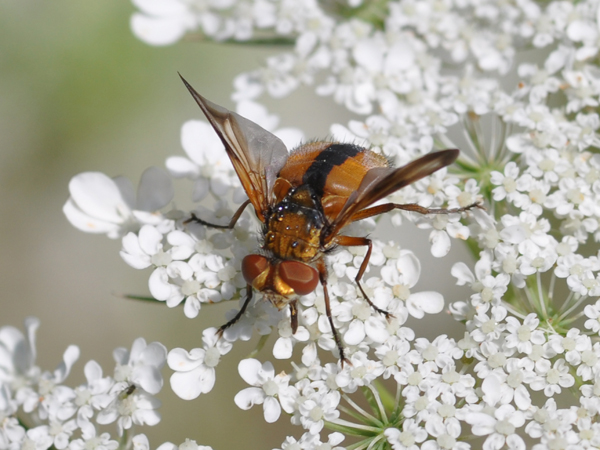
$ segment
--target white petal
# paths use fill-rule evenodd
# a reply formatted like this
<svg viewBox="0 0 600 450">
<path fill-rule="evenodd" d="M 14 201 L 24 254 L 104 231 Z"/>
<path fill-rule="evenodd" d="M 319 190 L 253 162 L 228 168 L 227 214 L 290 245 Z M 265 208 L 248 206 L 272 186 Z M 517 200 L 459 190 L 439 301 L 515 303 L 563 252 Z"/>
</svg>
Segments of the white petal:
<svg viewBox="0 0 600 450">
<path fill-rule="evenodd" d="M 368 148 L 370 144 L 364 139 L 359 138 L 348 130 L 347 128 L 339 124 L 332 124 L 330 127 L 330 133 L 333 139 L 342 142 L 351 142 L 357 145 Z"/>
<path fill-rule="evenodd" d="M 518 244 L 528 238 L 528 232 L 521 224 L 515 225 L 509 226 L 503 229 L 500 233 L 500 237 L 504 240 L 510 243 L 514 244 Z"/>
<path fill-rule="evenodd" d="M 442 311 L 444 306 L 444 300 L 443 296 L 439 293 L 434 291 L 426 291 L 415 293 L 410 295 L 407 301 L 407 307 L 409 303 L 413 305 L 420 310 L 426 313 L 431 314 L 436 314 Z"/>
<path fill-rule="evenodd" d="M 201 365 L 204 359 L 205 350 L 198 348 L 194 349 L 189 352 L 180 348 L 176 348 L 168 352 L 167 360 L 168 366 L 175 371 L 189 371 L 194 369 Z"/>
<path fill-rule="evenodd" d="M 193 189 L 192 198 L 193 202 L 198 202 L 202 200 L 209 192 L 209 181 L 205 178 L 199 178 L 195 181 Z"/>
<path fill-rule="evenodd" d="M 118 235 L 119 226 L 115 223 L 95 218 L 90 216 L 77 207 L 73 200 L 69 199 L 63 207 L 63 212 L 71 224 L 79 230 L 90 233 L 106 233 L 112 238 L 116 238 Z"/>
<path fill-rule="evenodd" d="M 163 380 L 162 376 L 160 372 L 156 367 L 146 366 L 142 366 L 135 369 L 133 374 L 131 378 L 131 381 L 149 393 L 154 395 L 158 393 L 162 388 L 163 384 Z"/>
<path fill-rule="evenodd" d="M 159 252 L 162 248 L 162 241 L 163 235 L 154 227 L 150 225 L 144 225 L 139 232 L 139 244 L 141 248 L 146 254 L 150 255 L 154 255 Z"/>
<path fill-rule="evenodd" d="M 200 172 L 198 166 L 187 158 L 179 156 L 168 157 L 165 164 L 168 170 L 173 177 L 178 178 L 188 177 L 193 179 L 199 176 Z"/>
<path fill-rule="evenodd" d="M 256 386 L 260 386 L 260 380 L 258 374 L 261 369 L 261 364 L 258 360 L 251 358 L 240 361 L 238 365 L 238 371 L 240 375 L 249 385 Z"/>
<path fill-rule="evenodd" d="M 164 267 L 159 267 L 153 271 L 149 278 L 149 286 L 150 292 L 155 299 L 163 301 L 168 299 L 171 295 L 173 291 L 173 287 L 168 283 L 168 276 Z"/>
<path fill-rule="evenodd" d="M 273 356 L 277 359 L 287 359 L 291 358 L 293 350 L 292 339 L 290 338 L 278 338 L 273 348 Z"/>
<path fill-rule="evenodd" d="M 310 366 L 316 361 L 317 361 L 318 356 L 316 344 L 315 346 L 314 343 L 306 346 L 302 349 L 302 362 L 305 366 L 309 367 Z"/>
<path fill-rule="evenodd" d="M 459 222 L 455 223 L 451 223 L 447 224 L 446 229 L 446 233 L 453 238 L 459 239 L 466 240 L 470 237 L 470 231 L 468 227 Z"/>
<path fill-rule="evenodd" d="M 451 243 L 450 239 L 448 235 L 445 231 L 435 230 L 431 232 L 429 240 L 432 245 L 431 248 L 431 254 L 435 257 L 442 257 L 446 255 L 449 251 L 451 247 Z"/>
<path fill-rule="evenodd" d="M 579 20 L 575 20 L 570 23 L 567 29 L 567 36 L 572 40 L 577 42 L 582 41 L 591 41 L 596 40 L 597 36 L 597 29 L 592 23 L 588 21 Z"/>
<path fill-rule="evenodd" d="M 89 360 L 86 364 L 84 368 L 84 372 L 87 382 L 90 383 L 93 381 L 98 380 L 102 378 L 102 369 L 100 365 L 94 360 Z"/>
<path fill-rule="evenodd" d="M 201 308 L 201 302 L 195 297 L 190 296 L 186 298 L 184 305 L 184 312 L 185 316 L 189 318 L 193 318 L 197 317 Z"/>
<path fill-rule="evenodd" d="M 363 322 L 359 320 L 353 320 L 350 324 L 348 330 L 344 335 L 344 340 L 347 344 L 352 345 L 356 345 L 362 342 L 366 335 Z"/>
<path fill-rule="evenodd" d="M 485 377 L 482 386 L 482 390 L 484 394 L 483 399 L 486 403 L 488 405 L 492 407 L 496 405 L 500 400 L 502 396 L 502 391 L 501 389 L 502 385 L 498 377 L 493 374 L 489 374 L 489 375 Z"/>
<path fill-rule="evenodd" d="M 265 399 L 265 395 L 264 391 L 260 388 L 256 387 L 252 387 L 244 389 L 236 394 L 234 401 L 239 408 L 244 410 L 248 410 L 255 404 L 262 404 Z"/>
<path fill-rule="evenodd" d="M 415 59 L 414 51 L 408 42 L 398 42 L 390 48 L 386 57 L 384 72 L 389 75 L 393 76 L 397 76 L 399 72 L 407 70 L 415 65 L 414 59 Z"/>
<path fill-rule="evenodd" d="M 382 343 L 386 341 L 389 337 L 389 333 L 380 319 L 376 317 L 369 317 L 365 322 L 365 327 L 366 333 L 373 342 Z"/>
<path fill-rule="evenodd" d="M 267 397 L 264 402 L 263 407 L 264 415 L 266 423 L 273 423 L 277 421 L 280 416 L 281 412 L 281 406 L 275 398 L 271 397 Z"/>
<path fill-rule="evenodd" d="M 183 36 L 189 27 L 186 22 L 178 18 L 153 18 L 142 14 L 136 13 L 131 17 L 130 24 L 133 33 L 141 40 L 151 45 L 161 46 L 175 43 Z"/>
<path fill-rule="evenodd" d="M 129 206 L 125 202 L 117 185 L 113 180 L 104 174 L 97 172 L 84 172 L 72 178 L 69 184 L 69 191 L 74 202 L 82 211 L 90 216 L 101 220 L 118 224 L 122 223 L 131 213 Z"/>
<path fill-rule="evenodd" d="M 403 278 L 403 284 L 407 285 L 410 288 L 414 286 L 417 283 L 420 276 L 421 268 L 419 259 L 415 255 L 415 254 L 409 251 L 402 252 L 402 253 L 398 260 L 397 265 L 398 271 L 402 274 Z"/>
<path fill-rule="evenodd" d="M 163 0 L 132 0 L 133 4 L 144 13 L 155 16 L 161 16 L 178 15 L 186 13 L 187 9 L 184 2 L 173 0 L 166 2 Z"/>
<path fill-rule="evenodd" d="M 78 347 L 74 345 L 70 345 L 65 351 L 63 355 L 63 360 L 58 366 L 54 373 L 56 382 L 62 382 L 68 375 L 74 363 L 76 362 L 80 355 L 80 351 Z"/>
<path fill-rule="evenodd" d="M 279 120 L 277 116 L 272 114 L 269 114 L 267 108 L 263 105 L 250 100 L 241 100 L 236 106 L 236 112 L 242 116 L 254 122 L 267 130 L 273 131 L 277 127 Z"/>
<path fill-rule="evenodd" d="M 179 397 L 185 400 L 190 400 L 196 398 L 202 393 L 206 393 L 210 391 L 214 385 L 215 380 L 214 369 L 212 369 L 202 366 L 190 372 L 177 372 L 172 375 L 170 379 L 171 388 Z"/>
<path fill-rule="evenodd" d="M 383 62 L 383 52 L 381 42 L 375 39 L 362 39 L 354 46 L 352 55 L 357 64 L 373 72 L 380 72 Z"/>
<path fill-rule="evenodd" d="M 139 358 L 139 362 L 143 362 L 141 363 L 159 368 L 160 368 L 164 365 L 166 360 L 167 354 L 167 350 L 165 346 L 159 342 L 152 342 L 145 347 L 142 351 Z"/>
<path fill-rule="evenodd" d="M 310 338 L 310 333 L 307 328 L 303 326 L 299 326 L 295 334 L 294 333 L 294 338 L 296 341 L 305 342 Z"/>
<path fill-rule="evenodd" d="M 194 162 L 201 166 L 206 165 L 208 161 L 215 161 L 217 156 L 225 155 L 225 151 L 222 143 L 213 129 L 207 122 L 194 120 L 186 122 L 182 127 L 181 132 L 181 138 L 182 146 L 189 158 Z"/>
<path fill-rule="evenodd" d="M 132 267 L 138 269 L 143 269 L 149 267 L 151 264 L 151 258 L 140 248 L 138 236 L 131 232 L 122 238 L 123 249 L 119 252 L 124 261 Z"/>
<path fill-rule="evenodd" d="M 217 174 L 210 179 L 210 189 L 216 197 L 224 197 L 230 189 L 231 185 L 230 178 L 224 174 Z"/>
<path fill-rule="evenodd" d="M 166 442 L 157 447 L 157 450 L 178 450 L 179 446 L 174 444 L 170 442 Z M 149 446 L 142 449 L 141 446 L 139 449 L 134 442 L 133 449 L 136 450 L 149 450 L 150 448 Z"/>
<path fill-rule="evenodd" d="M 173 246 L 194 246 L 195 242 L 193 238 L 188 234 L 182 231 L 176 230 L 172 232 L 167 236 L 168 242 Z"/>
<path fill-rule="evenodd" d="M 474 413 L 467 413 L 466 421 L 472 425 L 472 433 L 478 436 L 483 436 L 489 434 L 493 432 L 496 421 L 496 419 L 485 413 L 480 413 L 476 412 Z"/>
<path fill-rule="evenodd" d="M 460 286 L 467 284 L 473 283 L 475 280 L 474 276 L 472 272 L 466 264 L 462 262 L 458 262 L 453 265 L 451 269 L 451 275 L 458 279 L 457 280 L 456 284 Z"/>
<path fill-rule="evenodd" d="M 168 204 L 172 199 L 174 195 L 174 191 L 171 180 L 167 172 L 162 169 L 155 167 L 149 167 L 142 175 L 137 193 L 137 202 L 136 209 L 143 211 L 152 212 L 159 210 Z"/>
<path fill-rule="evenodd" d="M 526 387 L 521 385 L 515 389 L 514 396 L 514 402 L 517 407 L 522 410 L 527 410 L 531 405 L 531 399 L 530 394 Z"/>
<path fill-rule="evenodd" d="M 300 129 L 294 128 L 283 128 L 276 130 L 273 134 L 280 138 L 288 149 L 293 149 L 297 147 L 305 140 L 304 135 Z"/>
</svg>

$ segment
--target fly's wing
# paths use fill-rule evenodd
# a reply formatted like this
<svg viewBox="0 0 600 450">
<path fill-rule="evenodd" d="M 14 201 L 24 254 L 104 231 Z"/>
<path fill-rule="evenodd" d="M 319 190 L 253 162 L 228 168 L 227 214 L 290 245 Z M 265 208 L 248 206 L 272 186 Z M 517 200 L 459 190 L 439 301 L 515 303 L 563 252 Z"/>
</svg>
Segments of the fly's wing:
<svg viewBox="0 0 600 450">
<path fill-rule="evenodd" d="M 343 227 L 350 222 L 354 214 L 366 208 L 375 202 L 393 193 L 398 190 L 419 180 L 454 162 L 459 154 L 459 150 L 451 149 L 428 154 L 400 168 L 374 168 L 368 171 L 357 189 L 347 200 L 337 217 L 333 220 L 326 239 L 326 243 L 330 242 Z"/>
<path fill-rule="evenodd" d="M 288 150 L 280 139 L 255 123 L 227 109 L 209 101 L 196 92 L 186 80 L 180 75 L 183 82 L 221 139 L 237 174 L 260 220 L 265 221 L 264 214 L 268 207 L 272 198 L 272 189 L 277 175 L 288 159 Z"/>
</svg>

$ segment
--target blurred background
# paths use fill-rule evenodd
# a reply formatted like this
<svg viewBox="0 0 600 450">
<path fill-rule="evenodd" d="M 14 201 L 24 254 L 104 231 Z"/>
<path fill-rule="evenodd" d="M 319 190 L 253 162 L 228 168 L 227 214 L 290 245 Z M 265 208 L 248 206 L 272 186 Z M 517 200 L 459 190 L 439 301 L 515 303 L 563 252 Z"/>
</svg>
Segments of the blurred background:
<svg viewBox="0 0 600 450">
<path fill-rule="evenodd" d="M 83 171 L 101 171 L 111 176 L 126 175 L 136 184 L 145 168 L 152 165 L 163 167 L 166 157 L 183 153 L 179 140 L 180 127 L 185 121 L 202 115 L 180 82 L 178 70 L 200 91 L 224 106 L 233 107 L 229 97 L 234 75 L 257 67 L 266 56 L 283 49 L 187 42 L 164 48 L 151 47 L 137 40 L 128 29 L 133 6 L 122 0 L 104 0 L 100 2 L 11 0 L 0 2 L 0 236 L 0 324 L 21 327 L 24 318 L 30 314 L 42 319 L 38 335 L 38 364 L 45 370 L 54 370 L 68 344 L 77 344 L 83 353 L 66 383 L 74 387 L 83 381 L 83 365 L 93 358 L 110 374 L 114 366 L 112 350 L 120 345 L 129 348 L 136 337 L 164 343 L 168 349 L 179 347 L 190 349 L 200 345 L 203 328 L 220 325 L 231 304 L 204 308 L 196 320 L 185 319 L 182 310 L 119 298 L 119 294 L 147 294 L 148 271 L 136 271 L 125 264 L 119 256 L 120 242 L 80 232 L 71 226 L 62 214 L 70 178 Z M 179 444 L 188 438 L 217 449 L 241 447 L 263 449 L 279 447 L 287 434 L 301 435 L 301 430 L 290 426 L 287 416 L 272 425 L 265 424 L 260 405 L 249 411 L 239 411 L 232 397 L 246 386 L 237 373 L 237 363 L 253 349 L 252 342 L 238 344 L 217 368 L 216 389 L 194 401 L 179 400 L 168 388 L 169 368 L 164 369 L 166 386 L 161 393 L 163 421 L 156 426 L 136 430 L 148 434 L 152 449 L 167 440 Z M 448 269 L 455 260 L 470 260 L 466 251 L 455 241 L 451 255 L 439 261 L 429 253 L 428 234 L 409 224 L 393 231 L 395 240 L 420 256 L 424 271 L 415 290 L 439 290 L 450 302 L 468 294 L 467 290 L 456 287 Z M 332 122 L 345 124 L 351 115 L 305 88 L 280 102 L 265 100 L 271 111 L 281 116 L 281 125 L 301 127 L 307 137 L 325 137 Z M 441 331 L 459 339 L 450 318 L 444 313 L 410 323 L 419 335 L 433 339 Z M 258 357 L 270 360 L 269 343 Z M 285 370 L 287 362 L 278 362 L 277 369 Z"/>
</svg>

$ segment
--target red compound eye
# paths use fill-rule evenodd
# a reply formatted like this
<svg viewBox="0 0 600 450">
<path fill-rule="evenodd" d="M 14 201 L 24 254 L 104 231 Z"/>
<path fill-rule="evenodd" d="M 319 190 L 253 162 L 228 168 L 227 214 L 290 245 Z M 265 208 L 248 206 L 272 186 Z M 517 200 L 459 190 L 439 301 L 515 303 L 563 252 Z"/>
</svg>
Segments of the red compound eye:
<svg viewBox="0 0 600 450">
<path fill-rule="evenodd" d="M 242 273 L 244 278 L 248 284 L 252 285 L 255 279 L 263 272 L 269 267 L 269 263 L 266 257 L 259 255 L 254 254 L 245 256 L 242 262 Z"/>
<path fill-rule="evenodd" d="M 299 295 L 305 295 L 314 291 L 319 281 L 319 275 L 316 269 L 303 263 L 295 261 L 284 261 L 280 263 L 278 274 L 284 282 L 288 285 Z"/>
</svg>

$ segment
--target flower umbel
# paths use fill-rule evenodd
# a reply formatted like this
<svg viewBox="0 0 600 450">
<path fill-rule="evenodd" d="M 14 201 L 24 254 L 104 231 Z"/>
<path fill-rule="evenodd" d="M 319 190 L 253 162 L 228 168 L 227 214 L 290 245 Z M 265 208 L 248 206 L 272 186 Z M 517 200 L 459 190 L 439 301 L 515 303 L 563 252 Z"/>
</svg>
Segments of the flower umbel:
<svg viewBox="0 0 600 450">
<path fill-rule="evenodd" d="M 377 217 L 368 217 L 343 229 L 343 235 L 370 238 L 326 253 L 318 277 L 327 283 L 286 302 L 270 292 L 257 267 L 298 260 L 259 253 L 253 277 L 241 263 L 271 237 L 255 230 L 267 211 L 246 209 L 231 229 L 227 225 L 253 185 L 232 164 L 211 124 L 195 120 L 184 123 L 181 134 L 183 153 L 168 157 L 165 171 L 151 167 L 144 173 L 136 197 L 129 182 L 90 171 L 73 178 L 64 212 L 76 228 L 122 239 L 121 257 L 134 269 L 148 269 L 151 296 L 194 320 L 212 303 L 236 302 L 224 320 L 227 330 L 206 329 L 199 348 L 166 350 L 161 344 L 136 341 L 131 352 L 118 351 L 115 376 L 104 376 L 97 363 L 86 364 L 86 384 L 74 389 L 63 386 L 79 351 L 69 346 L 57 371 L 45 372 L 35 366 L 35 321 L 27 321 L 27 337 L 12 327 L 0 329 L 0 447 L 16 448 L 20 445 L 63 448 L 114 447 L 114 440 L 96 431 L 93 422 L 114 423 L 125 437 L 132 426 L 159 422 L 155 395 L 163 384 L 160 369 L 166 360 L 173 371 L 171 387 L 181 398 L 192 399 L 210 391 L 218 380 L 216 367 L 233 346 L 258 336 L 256 348 L 237 368 L 249 386 L 234 397 L 242 410 L 262 403 L 265 420 L 271 424 L 286 415 L 302 430 L 282 443 L 281 449 L 381 448 L 408 449 L 526 448 L 590 448 L 599 447 L 600 313 L 600 155 L 600 84 L 599 67 L 600 5 L 597 0 L 535 2 L 528 0 L 517 2 L 359 1 L 177 0 L 165 5 L 149 0 L 137 0 L 131 26 L 135 35 L 150 45 L 170 45 L 186 37 L 232 42 L 290 44 L 255 68 L 238 74 L 233 84 L 237 112 L 280 138 L 290 150 L 303 140 L 299 131 L 282 127 L 260 102 L 264 94 L 279 99 L 306 88 L 346 108 L 356 116 L 346 125 L 331 123 L 331 134 L 340 142 L 369 148 L 373 155 L 400 167 L 442 148 L 460 148 L 460 157 L 388 194 L 384 201 L 409 206 L 389 213 L 393 231 L 386 234 Z M 396 241 L 399 227 L 428 229 L 432 255 L 440 259 L 464 242 L 472 258 L 446 264 L 465 294 L 451 299 L 419 283 L 424 269 L 416 250 Z M 408 317 L 425 320 L 447 307 L 462 331 L 441 330 L 430 340 L 415 333 Z M 245 172 L 277 193 L 280 168 L 263 147 L 280 141 L 271 138 L 242 156 L 269 159 L 272 168 Z M 193 208 L 177 209 L 172 203 L 174 182 L 187 185 Z M 478 201 L 487 207 L 462 214 L 418 214 L 419 208 L 464 210 Z M 226 135 L 230 146 L 257 136 L 251 125 Z M 339 210 L 361 198 L 360 186 L 339 199 Z M 27 429 L 15 418 L 32 414 L 44 424 Z M 131 448 L 150 448 L 144 435 L 130 439 Z M 323 229 L 335 228 L 335 218 L 327 217 Z M 177 448 L 201 448 L 193 441 L 186 441 Z M 317 195 L 317 209 L 329 207 L 327 202 Z M 347 364 L 334 363 L 343 348 Z M 561 408 L 553 397 L 561 393 Z"/>
</svg>

